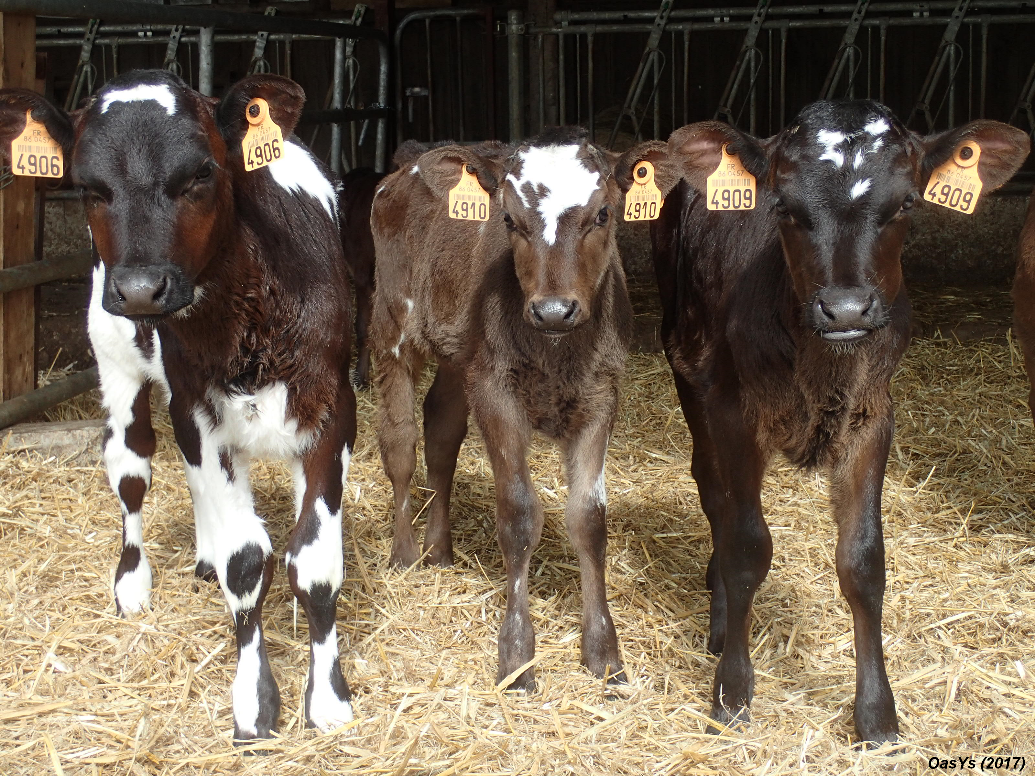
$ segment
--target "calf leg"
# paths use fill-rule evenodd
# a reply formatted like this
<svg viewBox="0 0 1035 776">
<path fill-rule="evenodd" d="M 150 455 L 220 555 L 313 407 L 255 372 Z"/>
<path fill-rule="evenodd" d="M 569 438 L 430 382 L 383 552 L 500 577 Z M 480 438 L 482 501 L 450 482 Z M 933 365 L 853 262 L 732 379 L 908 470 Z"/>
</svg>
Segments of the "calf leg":
<svg viewBox="0 0 1035 776">
<path fill-rule="evenodd" d="M 507 574 L 507 607 L 499 637 L 499 667 L 496 681 L 498 685 L 508 676 L 534 657 L 534 633 L 529 614 L 528 573 L 531 556 L 540 541 L 544 518 L 542 506 L 534 490 L 526 459 L 531 432 L 524 413 L 511 405 L 509 399 L 497 396 L 482 403 L 483 410 L 475 412 L 487 449 L 494 473 L 498 538 Z M 507 689 L 531 691 L 535 688 L 534 669 L 530 667 L 519 674 Z"/>
<path fill-rule="evenodd" d="M 712 536 L 712 550 L 706 573 L 706 586 L 711 593 L 710 608 L 710 627 L 707 649 L 713 654 L 721 654 L 725 641 L 727 609 L 725 588 L 719 565 L 719 557 L 716 549 L 721 541 L 722 527 L 727 509 L 726 493 L 718 466 L 716 449 L 708 425 L 703 404 L 688 381 L 674 370 L 675 382 L 684 416 L 693 439 L 691 471 L 697 485 L 702 508 L 709 523 Z"/>
<path fill-rule="evenodd" d="M 404 568 L 414 564 L 419 557 L 418 546 L 411 520 L 410 485 L 416 466 L 417 429 L 414 414 L 414 382 L 421 367 L 421 363 L 411 363 L 402 357 L 397 348 L 397 353 L 379 358 L 378 380 L 380 397 L 379 445 L 384 469 L 392 485 L 394 498 L 395 518 L 394 536 L 390 559 L 391 565 Z"/>
<path fill-rule="evenodd" d="M 128 375 L 108 375 L 107 385 L 117 378 L 123 391 L 111 391 L 105 394 L 105 402 L 109 411 L 104 448 L 104 455 L 110 484 L 119 498 L 123 519 L 123 546 L 115 577 L 115 597 L 118 613 L 139 611 L 147 605 L 152 584 L 152 573 L 143 548 L 142 508 L 144 498 L 151 483 L 151 459 L 155 451 L 156 441 L 150 414 L 150 383 L 129 384 Z M 123 397 L 133 397 L 129 406 L 115 407 L 119 394 Z"/>
<path fill-rule="evenodd" d="M 604 462 L 610 427 L 608 422 L 597 424 L 584 430 L 566 446 L 565 457 L 569 488 L 565 522 L 569 535 L 578 555 L 583 599 L 582 638 L 582 662 L 595 676 L 606 679 L 611 683 L 624 683 L 626 679 L 622 664 L 615 627 L 607 604 L 605 570 L 607 536 Z"/>
<path fill-rule="evenodd" d="M 343 485 L 355 440 L 355 396 L 347 382 L 343 382 L 337 412 L 315 446 L 303 459 L 297 496 L 300 509 L 297 523 L 288 544 L 286 562 L 290 584 L 307 617 L 310 635 L 310 668 L 305 698 L 305 717 L 308 725 L 328 732 L 353 719 L 350 690 L 341 670 L 335 624 L 336 605 L 344 577 L 342 546 L 342 503 Z"/>
<path fill-rule="evenodd" d="M 885 668 L 881 634 L 882 605 L 885 588 L 885 559 L 881 520 L 881 492 L 894 424 L 889 397 L 886 415 L 861 432 L 862 439 L 852 448 L 850 455 L 834 467 L 831 492 L 833 508 L 839 531 L 836 553 L 836 564 L 840 587 L 853 613 L 857 667 L 856 672 L 855 728 L 859 739 L 878 743 L 898 738 L 898 726 L 894 699 Z"/>
<path fill-rule="evenodd" d="M 435 493 L 428 510 L 428 518 L 424 544 L 425 562 L 430 565 L 448 566 L 453 564 L 453 555 L 449 513 L 451 490 L 459 451 L 467 432 L 468 409 L 465 397 L 462 373 L 443 361 L 439 367 L 432 385 L 424 401 L 424 424 L 425 454 L 428 478 L 428 488 Z"/>
<path fill-rule="evenodd" d="M 238 666 L 232 689 L 232 699 L 236 741 L 270 737 L 277 725 L 280 707 L 279 691 L 268 662 L 261 621 L 263 604 L 271 582 L 275 560 L 269 538 L 260 519 L 254 512 L 246 459 L 219 445 L 211 420 L 193 407 L 187 407 L 175 389 L 169 406 L 176 437 L 185 461 L 186 478 L 191 491 L 197 521 L 210 527 L 213 546 L 215 571 L 234 620 L 236 631 Z"/>
<path fill-rule="evenodd" d="M 714 439 L 723 441 L 716 445 L 717 459 L 731 503 L 725 513 L 716 549 L 720 573 L 726 593 L 726 630 L 722 654 L 716 670 L 711 717 L 722 723 L 747 719 L 754 686 L 754 674 L 749 651 L 751 608 L 755 592 L 768 573 L 772 557 L 772 543 L 769 530 L 762 516 L 760 496 L 765 461 L 756 441 L 754 430 L 743 419 L 737 395 L 730 393 L 723 395 L 714 389 L 707 403 L 708 423 Z"/>
</svg>

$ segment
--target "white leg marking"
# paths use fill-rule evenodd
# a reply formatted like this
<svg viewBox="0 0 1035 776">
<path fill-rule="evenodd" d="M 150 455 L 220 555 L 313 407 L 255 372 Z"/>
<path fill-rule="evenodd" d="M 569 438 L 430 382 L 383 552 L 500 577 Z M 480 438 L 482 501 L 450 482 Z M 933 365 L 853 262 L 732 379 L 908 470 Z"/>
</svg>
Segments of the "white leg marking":
<svg viewBox="0 0 1035 776">
<path fill-rule="evenodd" d="M 259 651 L 259 631 L 256 629 L 251 642 L 242 648 L 239 657 L 237 671 L 232 687 L 233 716 L 242 738 L 254 738 L 258 736 L 257 723 L 259 712 L 258 686 L 261 666 Z"/>
<path fill-rule="evenodd" d="M 298 587 L 308 591 L 318 584 L 327 584 L 332 591 L 339 590 L 344 579 L 344 574 L 341 526 L 342 522 L 341 511 L 331 512 L 323 497 L 317 499 L 314 506 L 319 522 L 318 534 L 312 542 L 302 547 L 296 555 L 288 553 L 285 559 L 288 566 L 296 568 Z"/>
<path fill-rule="evenodd" d="M 349 701 L 341 699 L 337 696 L 330 679 L 331 673 L 338 661 L 338 650 L 336 636 L 336 630 L 333 626 L 325 641 L 321 643 L 313 642 L 312 646 L 313 656 L 313 671 L 314 683 L 309 710 L 311 722 L 322 732 L 327 733 L 353 720 L 353 710 Z"/>
</svg>

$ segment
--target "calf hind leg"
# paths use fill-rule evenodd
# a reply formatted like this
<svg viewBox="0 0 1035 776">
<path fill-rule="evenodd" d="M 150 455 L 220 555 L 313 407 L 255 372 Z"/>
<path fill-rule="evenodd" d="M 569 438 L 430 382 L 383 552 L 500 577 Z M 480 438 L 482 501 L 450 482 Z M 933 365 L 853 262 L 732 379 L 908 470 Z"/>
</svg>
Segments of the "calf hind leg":
<svg viewBox="0 0 1035 776">
<path fill-rule="evenodd" d="M 447 364 L 441 363 L 424 402 L 424 437 L 429 489 L 434 493 L 429 509 L 424 545 L 425 564 L 447 566 L 453 564 L 453 554 L 449 512 L 452 485 L 459 451 L 467 432 L 467 420 L 468 410 L 465 398 L 462 374 Z"/>
</svg>

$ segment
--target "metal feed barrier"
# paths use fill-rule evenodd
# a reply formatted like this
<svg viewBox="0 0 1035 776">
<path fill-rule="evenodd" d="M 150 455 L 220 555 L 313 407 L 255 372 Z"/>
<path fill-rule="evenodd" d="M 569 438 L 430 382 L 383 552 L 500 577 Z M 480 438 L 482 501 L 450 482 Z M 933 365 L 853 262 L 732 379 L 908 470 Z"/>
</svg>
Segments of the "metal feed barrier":
<svg viewBox="0 0 1035 776">
<path fill-rule="evenodd" d="M 87 24 L 47 25 L 36 28 L 38 48 L 76 46 L 82 51 L 66 109 L 72 107 L 82 94 L 93 46 L 112 46 L 148 44 L 166 46 L 165 67 L 172 70 L 179 61 L 179 45 L 195 45 L 198 50 L 198 88 L 203 94 L 212 94 L 215 43 L 255 41 L 251 72 L 261 71 L 267 41 L 277 41 L 289 46 L 301 41 L 334 40 L 333 76 L 328 107 L 303 112 L 302 120 L 312 124 L 331 124 L 330 167 L 339 173 L 343 159 L 343 123 L 363 122 L 363 133 L 371 120 L 376 123 L 374 156 L 376 169 L 384 172 L 387 152 L 388 83 L 389 65 L 387 36 L 381 30 L 344 23 L 231 12 L 207 8 L 153 5 L 119 0 L 0 0 L 0 13 L 87 20 Z M 0 403 L 0 429 L 15 424 L 96 386 L 98 376 L 95 367 Z M 9 262 L 18 264 L 0 270 L 0 296 L 38 286 L 43 283 L 83 275 L 93 263 L 90 254 L 79 254 L 56 260 Z M 354 40 L 373 40 L 378 46 L 379 62 L 376 103 L 365 108 L 355 108 L 354 79 L 347 76 Z M 35 342 L 22 343 L 32 358 Z M 67 198 L 70 192 L 52 192 L 53 198 Z"/>
</svg>

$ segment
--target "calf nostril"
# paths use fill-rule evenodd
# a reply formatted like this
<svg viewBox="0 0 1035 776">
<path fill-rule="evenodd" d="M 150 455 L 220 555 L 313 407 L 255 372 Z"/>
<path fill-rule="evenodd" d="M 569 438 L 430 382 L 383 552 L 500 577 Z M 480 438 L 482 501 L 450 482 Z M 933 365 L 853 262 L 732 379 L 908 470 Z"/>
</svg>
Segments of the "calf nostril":
<svg viewBox="0 0 1035 776">
<path fill-rule="evenodd" d="M 531 303 L 529 308 L 531 314 L 533 318 L 536 322 L 542 323 L 544 319 L 535 303 Z"/>
<path fill-rule="evenodd" d="M 157 282 L 152 298 L 153 301 L 158 301 L 165 292 L 168 286 L 168 278 L 163 276 L 158 284 Z"/>
<path fill-rule="evenodd" d="M 564 321 L 569 323 L 573 321 L 579 311 L 579 305 L 577 301 L 572 301 L 567 312 L 564 317 Z"/>
<path fill-rule="evenodd" d="M 822 313 L 825 317 L 831 321 L 835 321 L 837 317 L 836 314 L 829 309 L 828 308 L 823 300 L 817 300 L 819 308 Z"/>
</svg>

